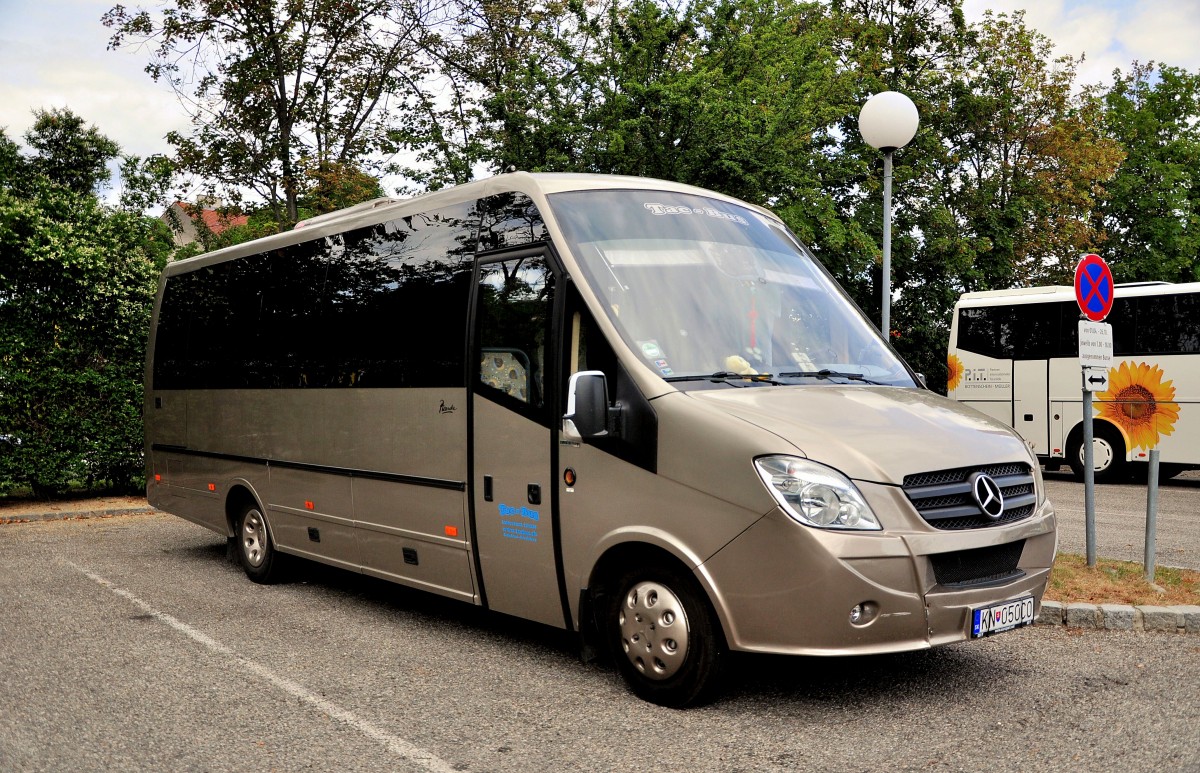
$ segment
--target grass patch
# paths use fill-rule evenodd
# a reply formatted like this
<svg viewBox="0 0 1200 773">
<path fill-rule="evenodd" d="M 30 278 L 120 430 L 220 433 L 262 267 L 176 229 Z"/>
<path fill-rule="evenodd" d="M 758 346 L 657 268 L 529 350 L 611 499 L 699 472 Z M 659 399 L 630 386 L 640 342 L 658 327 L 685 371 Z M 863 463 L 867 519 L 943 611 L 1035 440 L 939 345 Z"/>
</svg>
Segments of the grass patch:
<svg viewBox="0 0 1200 773">
<path fill-rule="evenodd" d="M 1141 563 L 1098 558 L 1096 567 L 1087 568 L 1085 556 L 1061 554 L 1055 560 L 1045 598 L 1061 602 L 1110 603 L 1141 605 L 1200 605 L 1200 571 L 1161 567 L 1156 570 L 1155 583 L 1166 592 L 1157 591 L 1146 581 L 1144 568 Z"/>
</svg>

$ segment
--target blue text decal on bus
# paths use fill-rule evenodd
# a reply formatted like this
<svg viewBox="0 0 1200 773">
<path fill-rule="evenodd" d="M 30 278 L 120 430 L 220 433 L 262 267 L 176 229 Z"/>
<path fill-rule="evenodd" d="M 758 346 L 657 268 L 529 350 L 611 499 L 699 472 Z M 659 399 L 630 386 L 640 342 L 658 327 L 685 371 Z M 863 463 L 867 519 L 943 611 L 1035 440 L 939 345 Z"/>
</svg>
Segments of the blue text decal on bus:
<svg viewBox="0 0 1200 773">
<path fill-rule="evenodd" d="M 497 508 L 501 516 L 502 535 L 506 538 L 534 542 L 538 542 L 538 522 L 540 517 L 538 512 L 525 507 L 514 507 L 500 503 Z M 513 516 L 530 520 L 509 520 L 504 517 L 513 517 Z"/>
</svg>

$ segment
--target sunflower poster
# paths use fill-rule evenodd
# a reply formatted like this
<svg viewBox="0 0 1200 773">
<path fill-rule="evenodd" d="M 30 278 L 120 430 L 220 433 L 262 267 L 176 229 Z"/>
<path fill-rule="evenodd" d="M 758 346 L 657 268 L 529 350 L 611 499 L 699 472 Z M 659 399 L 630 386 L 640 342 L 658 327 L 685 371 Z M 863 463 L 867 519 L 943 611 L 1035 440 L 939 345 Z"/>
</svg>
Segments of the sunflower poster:
<svg viewBox="0 0 1200 773">
<path fill-rule="evenodd" d="M 1131 448 L 1151 449 L 1157 446 L 1161 436 L 1172 434 L 1180 411 L 1179 405 L 1174 401 L 1176 391 L 1172 380 L 1163 381 L 1164 373 L 1157 365 L 1127 361 L 1109 369 L 1109 390 L 1097 394 L 1095 407 L 1098 417 L 1108 420 L 1122 428 L 1128 437 Z"/>
<path fill-rule="evenodd" d="M 963 364 L 959 357 L 952 353 L 950 353 L 947 360 L 948 368 L 948 392 L 957 389 L 962 379 L 964 368 Z"/>
</svg>

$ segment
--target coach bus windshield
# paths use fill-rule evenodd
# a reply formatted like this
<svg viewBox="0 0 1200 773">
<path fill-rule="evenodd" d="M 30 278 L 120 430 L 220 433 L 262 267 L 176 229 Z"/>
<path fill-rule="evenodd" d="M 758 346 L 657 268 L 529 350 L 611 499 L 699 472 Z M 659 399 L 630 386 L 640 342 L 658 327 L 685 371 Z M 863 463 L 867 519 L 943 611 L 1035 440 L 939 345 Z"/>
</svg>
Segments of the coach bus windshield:
<svg viewBox="0 0 1200 773">
<path fill-rule="evenodd" d="M 806 249 L 776 222 L 752 209 L 696 195 L 655 191 L 605 190 L 558 193 L 550 197 L 551 207 L 587 279 L 626 344 L 667 380 L 716 383 L 702 378 L 716 374 L 760 375 L 758 380 L 731 379 L 733 383 L 873 383 L 914 387 L 909 371 Z"/>
</svg>

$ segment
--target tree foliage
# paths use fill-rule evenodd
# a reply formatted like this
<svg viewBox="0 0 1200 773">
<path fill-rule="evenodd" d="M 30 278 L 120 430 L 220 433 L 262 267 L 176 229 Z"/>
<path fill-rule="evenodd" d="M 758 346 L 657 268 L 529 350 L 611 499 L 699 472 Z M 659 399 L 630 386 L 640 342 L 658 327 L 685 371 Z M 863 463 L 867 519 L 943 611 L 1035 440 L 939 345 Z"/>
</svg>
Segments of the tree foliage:
<svg viewBox="0 0 1200 773">
<path fill-rule="evenodd" d="M 132 43 L 150 46 L 152 55 L 146 70 L 154 80 L 168 82 L 191 112 L 192 132 L 168 134 L 180 169 L 214 183 L 231 202 L 240 200 L 243 189 L 250 189 L 270 205 L 278 223 L 295 223 L 303 190 L 305 165 L 358 164 L 367 153 L 388 147 L 386 122 L 393 109 L 404 105 L 408 87 L 419 67 L 414 60 L 416 37 L 424 11 L 417 0 L 310 0 L 256 0 L 231 4 L 222 0 L 174 0 L 156 11 L 115 6 L 104 15 L 103 22 L 113 30 L 110 49 Z"/>
<path fill-rule="evenodd" d="M 1105 250 L 1118 281 L 1200 281 L 1200 151 L 1200 76 L 1174 67 L 1135 63 L 1129 74 L 1115 73 L 1113 87 L 1103 94 L 1102 120 L 1108 136 L 1122 147 L 1126 155 L 1114 178 L 1106 186 L 1103 206 L 1097 213 L 1098 225 L 1107 231 Z"/>
<path fill-rule="evenodd" d="M 846 51 L 870 92 L 892 87 L 912 95 L 923 121 L 914 142 L 896 153 L 893 265 L 892 341 L 900 352 L 935 385 L 945 383 L 945 350 L 953 304 L 961 292 L 1063 282 L 1081 253 L 1099 248 L 1105 235 L 1092 222 L 1104 185 L 1121 161 L 1121 148 L 1102 133 L 1100 104 L 1091 94 L 1074 90 L 1076 62 L 1069 57 L 1053 58 L 1050 41 L 1025 25 L 1021 15 L 985 15 L 981 23 L 966 25 L 955 2 L 871 2 L 843 5 L 842 28 L 852 30 L 858 45 Z M 858 139 L 856 115 L 843 123 L 842 170 L 855 171 L 850 159 L 859 158 L 861 174 L 838 185 L 838 210 L 879 240 L 881 156 Z M 872 264 L 869 276 L 838 275 L 873 316 L 879 308 L 879 270 Z"/>
<path fill-rule="evenodd" d="M 879 317 L 882 157 L 859 138 L 857 112 L 871 94 L 890 89 L 907 93 L 918 105 L 922 128 L 895 157 L 891 343 L 935 385 L 944 383 L 945 350 L 952 306 L 960 292 L 1066 282 L 1080 252 L 1101 251 L 1120 280 L 1200 281 L 1200 75 L 1167 65 L 1135 64 L 1107 85 L 1079 86 L 1075 59 L 1060 56 L 1020 15 L 991 14 L 967 24 L 959 0 L 256 0 L 169 0 L 151 10 L 114 7 L 104 16 L 112 46 L 145 45 L 150 77 L 170 84 L 190 110 L 192 129 L 168 135 L 172 156 L 121 157 L 118 145 L 68 110 L 39 111 L 22 148 L 0 130 L 0 486 L 23 483 L 47 493 L 77 479 L 128 483 L 141 470 L 141 385 L 146 328 L 157 271 L 173 250 L 163 225 L 141 214 L 164 200 L 178 173 L 192 176 L 229 202 L 258 201 L 247 225 L 208 235 L 189 254 L 280 231 L 297 220 L 384 195 L 375 172 L 403 174 L 415 189 L 431 189 L 506 170 L 592 172 L 659 177 L 718 190 L 776 210 L 873 319 Z M 122 182 L 119 207 L 104 206 L 97 196 L 119 160 Z"/>
<path fill-rule="evenodd" d="M 234 7 L 216 0 L 170 0 L 161 12 L 110 10 L 114 45 L 140 40 L 154 46 L 149 72 L 195 100 L 193 133 L 172 138 L 181 167 L 232 188 L 250 187 L 273 206 L 275 226 L 369 194 L 370 182 L 356 188 L 346 170 L 368 171 L 397 151 L 388 168 L 421 189 L 458 183 L 506 169 L 613 173 L 665 178 L 714 189 L 775 209 L 873 319 L 880 316 L 882 158 L 858 136 L 858 109 L 873 92 L 898 89 L 914 98 L 922 119 L 916 139 L 895 155 L 892 343 L 934 384 L 941 384 L 952 303 L 964 291 L 1064 282 L 1080 252 L 1105 251 L 1121 278 L 1196 278 L 1198 77 L 1173 68 L 1137 65 L 1108 88 L 1079 86 L 1076 59 L 1053 56 L 1051 43 L 1016 14 L 990 14 L 968 24 L 959 0 L 357 0 L 353 3 L 259 1 Z M 263 232 L 260 225 L 225 235 L 230 239 Z M 334 180 L 349 184 L 350 194 L 329 194 Z"/>
<path fill-rule="evenodd" d="M 3 157 L 18 173 L 0 180 L 0 486 L 24 483 L 42 495 L 63 488 L 70 481 L 105 481 L 126 488 L 142 470 L 142 379 L 147 325 L 159 270 L 166 260 L 171 240 L 157 220 L 102 205 L 94 190 L 108 178 L 107 163 L 116 157 L 120 148 L 69 111 L 41 112 L 25 138 L 34 155 L 4 152 Z M 14 144 L 0 131 L 0 146 L 7 148 Z M 86 163 L 75 163 L 84 150 Z"/>
</svg>

